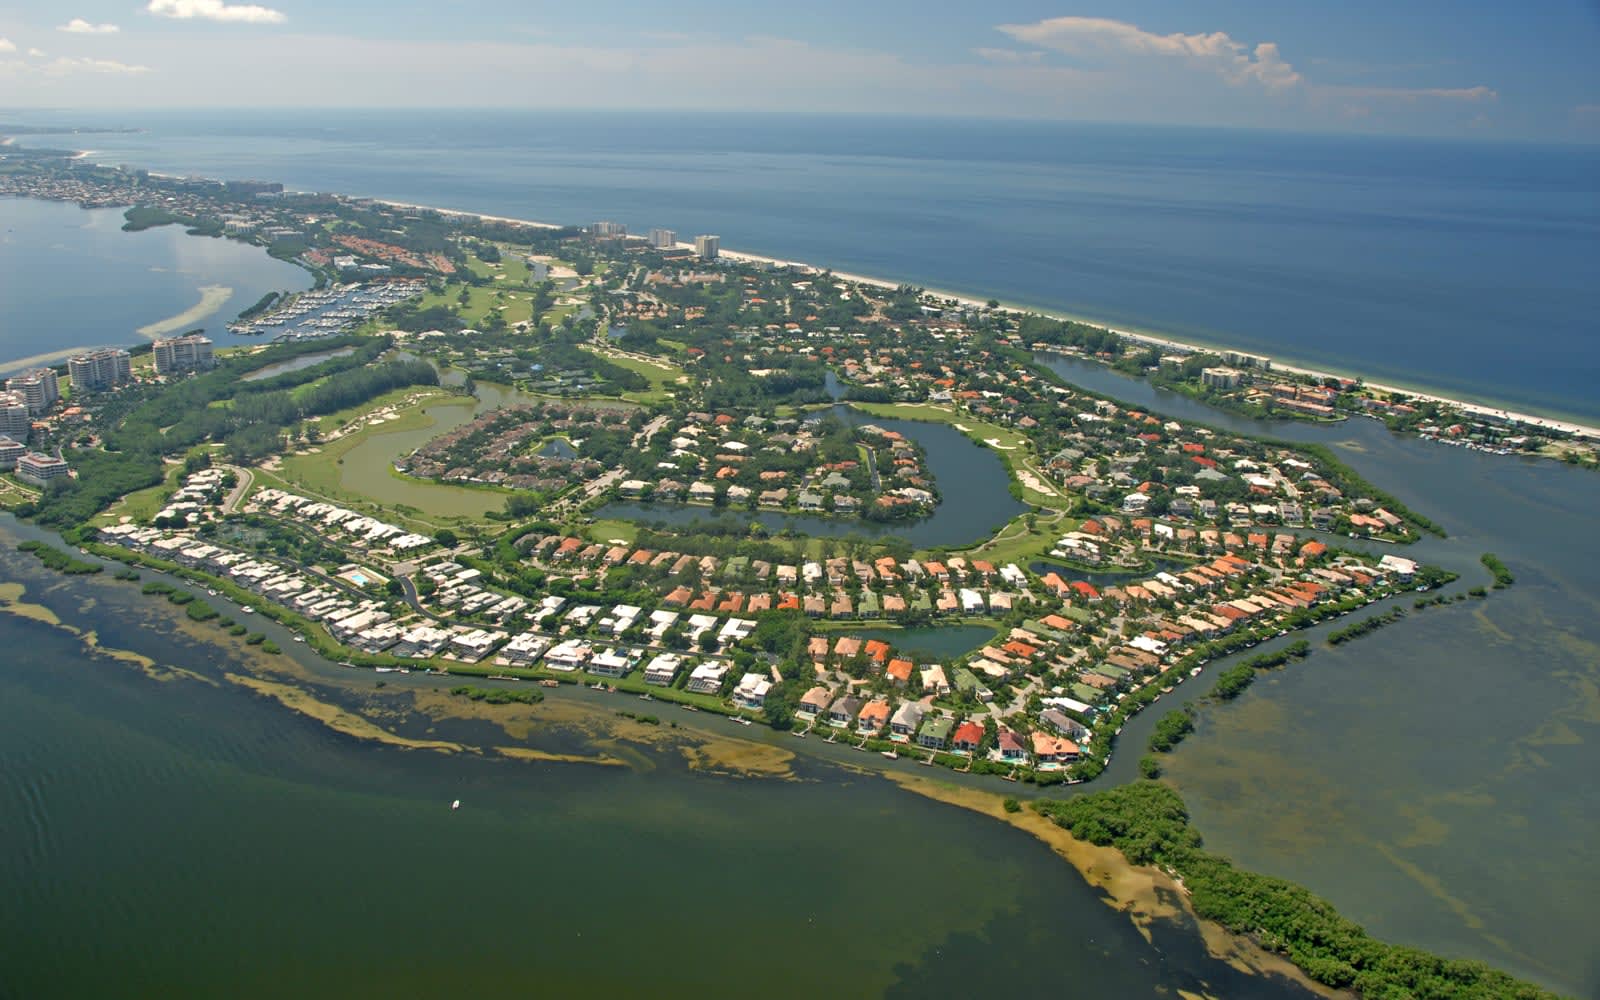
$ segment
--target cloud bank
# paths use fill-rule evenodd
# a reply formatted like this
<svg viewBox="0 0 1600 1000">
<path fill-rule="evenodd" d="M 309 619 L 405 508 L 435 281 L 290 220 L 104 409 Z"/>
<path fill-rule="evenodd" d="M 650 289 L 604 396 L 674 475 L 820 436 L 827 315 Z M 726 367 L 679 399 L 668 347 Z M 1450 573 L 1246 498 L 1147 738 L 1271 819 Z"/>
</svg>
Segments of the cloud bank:
<svg viewBox="0 0 1600 1000">
<path fill-rule="evenodd" d="M 78 34 L 112 34 L 121 31 L 118 25 L 107 23 L 94 24 L 84 19 L 75 17 L 65 24 L 56 29 L 63 32 Z"/>
<path fill-rule="evenodd" d="M 220 0 L 149 0 L 146 11 L 154 15 L 176 19 L 198 19 L 224 23 L 277 24 L 288 20 L 281 11 L 254 4 L 228 4 Z"/>
<path fill-rule="evenodd" d="M 1271 93 L 1300 85 L 1303 76 L 1281 58 L 1276 42 L 1262 42 L 1252 47 L 1235 40 L 1225 32 L 1155 34 L 1129 23 L 1106 18 L 1068 16 L 1048 19 L 1030 24 L 1004 24 L 997 29 L 1020 43 L 1081 58 L 1119 61 L 1128 57 L 1156 57 L 1174 60 L 1211 72 L 1233 85 L 1258 85 Z"/>
</svg>

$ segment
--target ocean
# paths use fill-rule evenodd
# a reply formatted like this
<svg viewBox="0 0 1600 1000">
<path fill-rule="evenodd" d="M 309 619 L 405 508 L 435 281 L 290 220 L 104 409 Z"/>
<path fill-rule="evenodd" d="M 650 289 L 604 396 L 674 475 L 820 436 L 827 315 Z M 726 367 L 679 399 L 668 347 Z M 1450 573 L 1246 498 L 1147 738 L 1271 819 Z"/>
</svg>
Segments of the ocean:
<svg viewBox="0 0 1600 1000">
<path fill-rule="evenodd" d="M 1600 148 L 1132 126 L 808 115 L 299 110 L 226 112 L 29 113 L 20 121 L 143 129 L 139 133 L 32 137 L 29 143 L 86 146 L 98 162 L 135 164 L 166 172 L 278 180 L 295 189 L 344 192 L 559 223 L 623 222 L 636 232 L 660 225 L 686 236 L 717 232 L 726 247 L 1046 309 L 1559 417 L 1599 421 L 1600 328 Z"/>
</svg>

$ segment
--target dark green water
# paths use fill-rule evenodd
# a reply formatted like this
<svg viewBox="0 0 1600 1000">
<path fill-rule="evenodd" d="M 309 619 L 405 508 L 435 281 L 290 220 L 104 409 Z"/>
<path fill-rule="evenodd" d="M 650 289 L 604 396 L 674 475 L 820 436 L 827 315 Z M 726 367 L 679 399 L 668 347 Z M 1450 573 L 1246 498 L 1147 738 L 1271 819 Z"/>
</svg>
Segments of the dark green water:
<svg viewBox="0 0 1600 1000">
<path fill-rule="evenodd" d="M 982 626 L 950 625 L 946 626 L 862 629 L 850 630 L 845 633 L 866 640 L 878 639 L 891 643 L 898 652 L 924 653 L 943 659 L 955 659 L 984 645 L 996 636 L 996 629 Z"/>
<path fill-rule="evenodd" d="M 1158 926 L 1153 946 L 1044 846 L 1005 825 L 803 759 L 795 781 L 721 778 L 690 772 L 670 752 L 651 756 L 637 769 L 515 762 L 381 747 L 343 736 L 236 687 L 185 679 L 156 681 L 51 626 L 0 615 L 0 814 L 8 848 L 0 857 L 0 996 L 254 997 L 815 995 L 820 975 L 848 996 L 923 996 L 994 990 L 1035 997 L 1075 981 L 1100 996 L 1170 996 L 1175 986 L 1235 998 L 1303 995 L 1286 985 L 1244 976 L 1205 957 L 1195 934 Z M 231 665 L 226 652 L 167 631 L 165 613 L 127 584 L 47 579 L 7 545 L 0 553 L 0 579 L 26 581 L 27 597 L 99 631 L 100 641 L 214 678 Z M 471 738 L 475 723 L 434 735 Z"/>
</svg>

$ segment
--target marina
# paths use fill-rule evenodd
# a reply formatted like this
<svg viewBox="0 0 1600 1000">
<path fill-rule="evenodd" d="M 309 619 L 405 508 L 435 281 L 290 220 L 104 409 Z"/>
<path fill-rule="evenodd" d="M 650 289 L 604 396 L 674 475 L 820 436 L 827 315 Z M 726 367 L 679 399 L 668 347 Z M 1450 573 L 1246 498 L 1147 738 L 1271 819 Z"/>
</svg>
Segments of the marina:
<svg viewBox="0 0 1600 1000">
<path fill-rule="evenodd" d="M 383 310 L 421 294 L 424 290 L 423 282 L 401 279 L 377 282 L 345 284 L 294 294 L 260 315 L 228 324 L 228 331 L 237 336 L 264 336 L 276 341 L 297 341 L 318 339 L 349 331 L 371 320 Z"/>
</svg>

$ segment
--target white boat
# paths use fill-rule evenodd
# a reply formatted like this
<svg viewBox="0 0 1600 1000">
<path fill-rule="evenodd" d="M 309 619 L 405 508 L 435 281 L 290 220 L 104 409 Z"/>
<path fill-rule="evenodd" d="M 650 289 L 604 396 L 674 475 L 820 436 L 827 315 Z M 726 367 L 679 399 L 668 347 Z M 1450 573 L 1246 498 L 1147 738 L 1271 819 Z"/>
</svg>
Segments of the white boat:
<svg viewBox="0 0 1600 1000">
<path fill-rule="evenodd" d="M 897 752 L 892 750 L 888 751 L 881 751 L 881 754 L 885 757 L 892 760 L 900 758 Z"/>
<path fill-rule="evenodd" d="M 244 614 L 253 614 L 254 612 L 253 607 L 247 606 L 241 606 L 240 611 Z"/>
<path fill-rule="evenodd" d="M 461 805 L 461 801 L 458 799 L 452 802 L 451 808 L 453 811 L 459 809 Z"/>
</svg>

